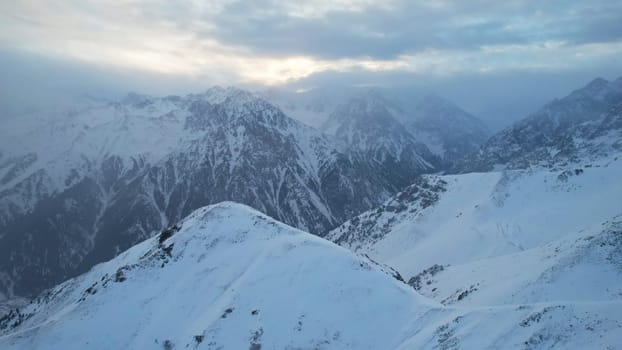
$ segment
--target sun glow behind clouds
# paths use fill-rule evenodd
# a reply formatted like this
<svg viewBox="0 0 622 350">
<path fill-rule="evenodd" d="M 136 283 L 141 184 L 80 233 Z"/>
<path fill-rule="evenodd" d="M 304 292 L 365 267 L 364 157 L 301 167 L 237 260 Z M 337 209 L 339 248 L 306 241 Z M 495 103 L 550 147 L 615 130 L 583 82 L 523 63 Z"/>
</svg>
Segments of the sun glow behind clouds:
<svg viewBox="0 0 622 350">
<path fill-rule="evenodd" d="M 64 5 L 52 6 L 46 9 L 25 1 L 18 14 L 9 14 L 6 9 L 2 12 L 7 30 L 0 33 L 0 43 L 28 51 L 63 58 L 75 59 L 94 64 L 162 74 L 188 76 L 209 80 L 214 83 L 249 82 L 270 85 L 281 84 L 306 77 L 312 74 L 329 70 L 344 71 L 355 68 L 377 71 L 388 70 L 403 67 L 403 62 L 376 60 L 366 58 L 329 60 L 318 59 L 303 55 L 273 56 L 257 54 L 248 48 L 225 44 L 184 30 L 167 22 L 144 23 L 138 11 L 129 11 L 123 15 L 124 21 L 108 21 L 113 15 L 110 9 L 101 17 L 82 16 L 82 12 Z M 370 1 L 351 0 L 334 2 L 316 1 L 322 11 L 344 9 L 349 6 L 358 11 L 369 5 Z M 299 16 L 308 11 L 307 6 L 287 6 Z M 221 2 L 219 6 L 214 5 L 206 10 L 217 13 L 225 2 Z M 208 28 L 210 23 L 200 23 L 201 28 Z"/>
<path fill-rule="evenodd" d="M 284 2 L 283 5 L 288 15 L 293 17 L 308 18 L 321 18 L 332 12 L 362 12 L 371 9 L 389 10 L 394 8 L 395 1 L 391 0 L 378 1 L 374 0 L 307 0 L 308 1 L 292 2 Z"/>
<path fill-rule="evenodd" d="M 247 44 L 242 40 L 227 41 L 225 37 L 217 35 L 224 26 L 245 28 L 251 20 L 281 25 L 283 33 L 301 23 L 318 29 L 332 21 L 347 20 L 352 16 L 364 16 L 371 24 L 379 20 L 371 14 L 383 12 L 390 20 L 404 11 L 405 3 L 395 0 L 380 2 L 369 0 L 316 0 L 298 4 L 289 2 L 269 1 L 265 4 L 241 3 L 229 0 L 177 2 L 173 5 L 166 1 L 146 3 L 139 1 L 124 1 L 111 3 L 92 1 L 71 2 L 50 0 L 45 2 L 18 1 L 0 3 L 0 48 L 18 49 L 62 58 L 75 59 L 95 64 L 158 74 L 189 77 L 215 84 L 256 83 L 268 85 L 284 84 L 326 71 L 343 72 L 361 70 L 371 72 L 399 71 L 408 74 L 423 74 L 441 76 L 464 73 L 487 73 L 511 70 L 539 69 L 560 70 L 593 65 L 622 56 L 622 42 L 570 42 L 560 39 L 515 40 L 511 42 L 496 42 L 450 47 L 442 45 L 446 34 L 430 32 L 430 41 L 423 39 L 421 44 L 404 43 L 398 54 L 392 55 L 357 54 L 323 55 L 305 51 L 266 49 L 260 40 Z M 397 34 L 390 28 L 343 23 L 359 42 L 351 45 L 367 46 L 367 42 L 383 45 Z M 487 20 L 477 16 L 468 17 L 458 16 L 445 22 L 482 30 L 481 36 L 488 35 Z M 305 33 L 293 32 L 294 42 L 306 40 L 317 42 L 331 41 L 327 48 L 350 45 L 348 41 L 332 41 L 332 37 L 303 37 Z M 520 31 L 526 37 L 529 24 L 523 17 L 519 22 L 504 24 L 502 32 Z M 443 11 L 458 6 L 449 0 L 432 5 L 420 5 L 420 10 Z M 233 12 L 231 22 L 218 22 L 219 16 L 227 16 L 224 10 L 236 5 L 241 6 Z M 249 27 L 260 32 L 262 27 Z M 439 45 L 429 44 L 437 39 Z"/>
</svg>

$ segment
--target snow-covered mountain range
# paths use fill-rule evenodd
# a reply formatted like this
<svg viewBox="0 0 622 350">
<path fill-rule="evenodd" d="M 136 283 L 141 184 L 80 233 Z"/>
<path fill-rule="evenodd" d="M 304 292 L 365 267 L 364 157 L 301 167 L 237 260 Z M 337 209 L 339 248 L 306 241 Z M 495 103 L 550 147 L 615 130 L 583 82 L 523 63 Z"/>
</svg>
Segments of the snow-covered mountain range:
<svg viewBox="0 0 622 350">
<path fill-rule="evenodd" d="M 622 78 L 611 82 L 599 78 L 482 142 L 488 131 L 474 117 L 433 94 L 406 102 L 390 98 L 377 90 L 366 90 L 339 101 L 317 100 L 317 112 L 327 115 L 320 131 L 291 118 L 270 102 L 242 90 L 214 88 L 202 94 L 161 98 L 131 95 L 121 102 L 87 105 L 61 112 L 63 117 L 12 126 L 0 155 L 0 293 L 25 295 L 66 280 L 31 300 L 15 299 L 0 303 L 0 349 L 92 348 L 409 349 L 614 349 L 622 343 Z M 289 107 L 294 112 L 302 99 Z"/>
<path fill-rule="evenodd" d="M 160 98 L 132 94 L 120 102 L 89 105 L 80 108 L 25 120 L 22 124 L 7 128 L 0 157 L 0 293 L 27 295 L 87 269 L 95 263 L 109 259 L 160 229 L 182 218 L 196 208 L 228 199 L 247 204 L 281 221 L 314 233 L 324 232 L 356 214 L 381 203 L 420 173 L 435 170 L 424 154 L 408 153 L 418 163 L 387 172 L 383 164 L 340 146 L 336 139 L 286 116 L 280 109 L 250 93 L 233 88 L 212 88 L 204 93 Z"/>
<path fill-rule="evenodd" d="M 59 285 L 23 308 L 0 320 L 0 347 L 4 349 L 75 349 L 79 348 L 102 349 L 187 348 L 210 349 L 223 348 L 254 349 L 319 347 L 324 348 L 379 348 L 386 344 L 399 344 L 402 336 L 399 324 L 408 322 L 410 317 L 423 314 L 434 305 L 373 263 L 319 238 L 287 226 L 242 205 L 226 202 L 198 210 L 168 230 L 135 246 L 111 261 L 97 266 L 88 273 Z M 361 307 L 369 302 L 377 304 L 374 308 Z"/>
<path fill-rule="evenodd" d="M 348 122 L 334 135 L 326 134 L 288 117 L 277 107 L 256 95 L 239 89 L 215 87 L 199 94 L 159 98 L 133 94 L 118 102 L 86 101 L 76 105 L 14 121 L 0 132 L 3 140 L 0 156 L 0 293 L 11 295 L 28 295 L 87 269 L 95 263 L 108 259 L 201 206 L 226 200 L 244 203 L 295 227 L 318 234 L 327 231 L 355 215 L 378 205 L 412 181 L 418 174 L 439 171 L 442 163 L 423 143 L 417 141 L 386 109 L 387 99 L 372 91 L 346 100 L 331 112 L 331 118 Z M 333 103 L 320 99 L 309 105 L 327 112 Z"/>
</svg>

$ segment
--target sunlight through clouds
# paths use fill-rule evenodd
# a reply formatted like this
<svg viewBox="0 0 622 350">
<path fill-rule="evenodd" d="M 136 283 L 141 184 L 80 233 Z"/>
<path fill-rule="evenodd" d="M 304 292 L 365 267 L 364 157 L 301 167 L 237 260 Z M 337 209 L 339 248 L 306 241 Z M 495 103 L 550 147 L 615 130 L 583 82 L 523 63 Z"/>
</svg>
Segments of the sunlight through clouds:
<svg viewBox="0 0 622 350">
<path fill-rule="evenodd" d="M 324 72 L 347 72 L 355 70 L 446 76 L 467 73 L 490 73 L 502 71 L 575 69 L 611 61 L 612 56 L 622 56 L 622 31 L 614 25 L 622 15 L 615 12 L 620 6 L 607 1 L 589 6 L 575 1 L 553 17 L 550 4 L 540 5 L 536 2 L 508 2 L 500 5 L 477 0 L 468 8 L 458 1 L 427 2 L 352 0 L 327 1 L 317 0 L 301 3 L 271 0 L 244 3 L 232 0 L 167 2 L 169 1 L 115 1 L 21 1 L 0 3 L 0 49 L 31 52 L 53 57 L 157 74 L 186 76 L 218 83 L 248 82 L 267 85 L 285 84 Z"/>
</svg>

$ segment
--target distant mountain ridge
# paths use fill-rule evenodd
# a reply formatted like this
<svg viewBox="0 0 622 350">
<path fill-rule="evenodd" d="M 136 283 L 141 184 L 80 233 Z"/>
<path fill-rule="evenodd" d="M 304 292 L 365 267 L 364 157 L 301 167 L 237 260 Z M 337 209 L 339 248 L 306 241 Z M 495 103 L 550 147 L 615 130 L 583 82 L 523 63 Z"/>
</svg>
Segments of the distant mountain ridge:
<svg viewBox="0 0 622 350">
<path fill-rule="evenodd" d="M 404 164 L 419 164 L 425 167 L 423 163 L 412 158 L 409 153 L 424 155 L 424 160 L 437 169 L 445 169 L 467 154 L 477 149 L 487 138 L 489 131 L 479 119 L 461 109 L 449 101 L 433 94 L 428 94 L 403 98 L 394 98 L 387 96 L 379 89 L 368 89 L 354 95 L 347 101 L 337 106 L 320 129 L 343 141 L 348 148 L 382 160 L 389 158 L 396 159 L 398 164 L 404 159 Z"/>
<path fill-rule="evenodd" d="M 521 169 L 534 165 L 552 164 L 571 161 L 577 157 L 575 149 L 590 149 L 601 152 L 610 147 L 619 147 L 619 145 L 600 145 L 612 129 L 615 134 L 616 127 L 612 123 L 619 119 L 619 113 L 622 102 L 622 77 L 612 82 L 599 77 L 582 88 L 574 91 L 564 98 L 550 102 L 533 114 L 496 134 L 483 144 L 479 150 L 466 157 L 456 164 L 451 171 L 458 172 L 487 171 L 497 168 Z M 594 147 L 588 147 L 585 143 L 592 143 Z"/>
<path fill-rule="evenodd" d="M 412 101 L 407 113 L 402 114 L 403 123 L 416 138 L 420 138 L 432 149 L 433 153 L 437 154 L 449 164 L 453 164 L 470 152 L 475 150 L 489 138 L 490 132 L 485 124 L 479 119 L 447 100 L 435 94 L 428 94 Z"/>
<path fill-rule="evenodd" d="M 401 187 L 406 186 L 412 179 L 405 179 L 402 174 L 414 174 L 427 173 L 440 168 L 440 159 L 434 156 L 424 144 L 417 141 L 391 113 L 391 105 L 377 90 L 370 90 L 353 97 L 336 108 L 320 129 L 331 135 L 334 135 L 344 151 L 353 153 L 377 163 L 386 171 L 387 177 L 400 179 Z"/>
</svg>

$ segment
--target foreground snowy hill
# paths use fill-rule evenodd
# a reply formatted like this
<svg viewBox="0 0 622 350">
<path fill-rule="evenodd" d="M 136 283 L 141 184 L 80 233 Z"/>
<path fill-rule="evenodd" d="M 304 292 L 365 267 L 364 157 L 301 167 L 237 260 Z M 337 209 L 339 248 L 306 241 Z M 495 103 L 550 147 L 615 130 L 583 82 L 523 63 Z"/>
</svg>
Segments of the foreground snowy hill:
<svg viewBox="0 0 622 350">
<path fill-rule="evenodd" d="M 498 307 L 475 307 L 445 306 L 424 297 L 403 282 L 394 271 L 319 238 L 284 225 L 252 209 L 235 203 L 226 202 L 199 209 L 178 224 L 128 250 L 113 260 L 96 266 L 89 272 L 45 292 L 25 307 L 0 315 L 0 349 L 13 349 L 253 349 L 476 349 L 495 348 L 538 349 L 542 348 L 565 349 L 605 348 L 619 344 L 622 339 L 622 304 L 618 302 L 517 304 Z"/>
</svg>

